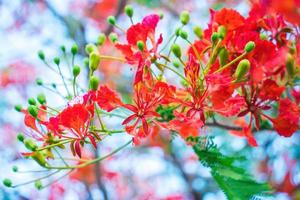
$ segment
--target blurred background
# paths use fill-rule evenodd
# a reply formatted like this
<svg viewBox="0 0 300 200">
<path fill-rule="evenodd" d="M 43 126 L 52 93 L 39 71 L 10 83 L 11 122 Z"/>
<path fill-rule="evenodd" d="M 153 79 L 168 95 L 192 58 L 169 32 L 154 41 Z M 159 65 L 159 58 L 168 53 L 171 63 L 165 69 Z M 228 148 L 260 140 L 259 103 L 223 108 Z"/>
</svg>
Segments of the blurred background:
<svg viewBox="0 0 300 200">
<path fill-rule="evenodd" d="M 55 91 L 61 89 L 59 77 L 51 72 L 38 58 L 37 51 L 44 50 L 47 61 L 52 62 L 54 57 L 63 55 L 60 49 L 63 44 L 68 52 L 74 43 L 78 44 L 80 53 L 75 60 L 76 65 L 84 66 L 83 59 L 85 55 L 84 46 L 90 42 L 95 42 L 100 33 L 108 34 L 115 30 L 105 22 L 108 15 L 116 16 L 118 23 L 122 28 L 126 28 L 130 25 L 130 21 L 123 12 L 125 5 L 130 4 L 135 8 L 134 22 L 141 20 L 145 14 L 156 13 L 164 13 L 164 19 L 159 23 L 157 32 L 162 33 L 165 40 L 173 33 L 176 27 L 180 25 L 178 17 L 182 10 L 187 10 L 191 12 L 191 23 L 188 25 L 191 31 L 194 24 L 206 28 L 209 17 L 209 8 L 218 9 L 225 7 L 234 8 L 246 16 L 250 6 L 247 1 L 229 0 L 103 0 L 0 0 L 0 157 L 0 179 L 9 177 L 15 182 L 24 182 L 32 180 L 46 174 L 36 172 L 32 173 L 24 173 L 29 170 L 40 169 L 36 164 L 21 157 L 20 152 L 24 151 L 24 147 L 16 139 L 16 135 L 20 132 L 26 133 L 23 123 L 23 115 L 14 111 L 14 105 L 19 104 L 26 105 L 28 97 L 34 97 L 40 92 L 44 92 L 50 105 L 64 106 L 64 102 Z M 0 199 L 45 199 L 54 200 L 65 199 L 76 200 L 86 199 L 147 200 L 145 199 L 185 200 L 212 199 L 221 200 L 225 198 L 210 175 L 209 170 L 199 163 L 191 148 L 184 143 L 179 137 L 172 138 L 172 142 L 167 142 L 163 135 L 150 140 L 149 144 L 134 148 L 129 148 L 102 162 L 76 171 L 60 180 L 39 191 L 31 184 L 13 189 L 6 188 L 0 184 Z M 260 147 L 255 148 L 249 147 L 244 139 L 233 136 L 222 130 L 210 128 L 205 130 L 215 136 L 216 143 L 227 152 L 242 152 L 252 162 L 247 166 L 258 180 L 267 181 L 272 185 L 276 193 L 273 199 L 300 199 L 300 184 L 299 161 L 300 157 L 299 134 L 283 139 L 271 132 L 255 134 Z M 101 80 L 119 91 L 125 100 L 131 90 L 131 76 L 130 67 L 116 63 L 106 62 L 98 71 Z M 109 140 L 102 142 L 96 152 L 92 149 L 84 153 L 88 157 L 103 155 L 126 141 L 126 133 L 114 136 Z M 105 54 L 117 54 L 108 42 L 101 50 Z M 111 127 L 121 123 L 117 119 L 109 118 L 105 119 Z M 15 174 L 11 168 L 17 164 L 21 172 Z M 36 83 L 37 78 L 44 81 L 43 87 L 38 87 Z M 166 79 L 173 81 L 171 73 Z M 86 80 L 82 77 L 81 83 L 85 84 Z"/>
</svg>

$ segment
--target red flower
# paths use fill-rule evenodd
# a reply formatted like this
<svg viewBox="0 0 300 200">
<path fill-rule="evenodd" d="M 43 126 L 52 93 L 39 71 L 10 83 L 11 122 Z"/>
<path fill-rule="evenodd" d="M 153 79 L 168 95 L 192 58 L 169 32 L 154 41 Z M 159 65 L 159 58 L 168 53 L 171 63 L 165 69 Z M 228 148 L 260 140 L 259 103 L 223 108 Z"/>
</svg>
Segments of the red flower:
<svg viewBox="0 0 300 200">
<path fill-rule="evenodd" d="M 79 137 L 80 137 L 86 134 L 88 125 L 89 122 L 91 117 L 90 114 L 84 105 L 80 104 L 75 104 L 75 105 L 68 107 L 61 112 L 59 116 L 60 122 L 59 120 L 60 125 L 72 131 L 73 134 L 78 136 Z"/>
<path fill-rule="evenodd" d="M 299 118 L 300 112 L 299 107 L 288 99 L 287 98 L 279 101 L 279 115 L 274 119 L 270 119 L 273 123 L 275 130 L 282 136 L 289 137 L 295 132 L 299 129 Z"/>
<path fill-rule="evenodd" d="M 144 68 L 145 65 L 149 67 L 151 58 L 155 58 L 160 57 L 156 54 L 158 45 L 162 43 L 162 34 L 156 42 L 155 39 L 155 31 L 157 24 L 159 20 L 159 16 L 154 14 L 145 17 L 142 21 L 142 23 L 138 23 L 130 27 L 127 31 L 126 36 L 128 44 L 116 44 L 116 48 L 118 48 L 124 55 L 126 59 L 129 64 L 138 64 L 137 71 L 135 77 L 135 83 L 141 82 L 143 78 Z M 142 51 L 138 49 L 137 44 L 138 41 L 142 41 L 144 44 L 144 48 Z M 147 44 L 148 38 L 152 45 L 152 49 L 148 48 Z"/>
<path fill-rule="evenodd" d="M 117 93 L 106 86 L 100 86 L 96 93 L 96 98 L 95 100 L 101 109 L 105 110 L 109 112 L 111 111 L 122 104 L 122 102 Z"/>
<path fill-rule="evenodd" d="M 125 126 L 126 131 L 130 134 L 136 134 L 137 138 L 141 137 L 146 137 L 149 133 L 149 125 L 147 120 L 151 120 L 156 117 L 160 117 L 160 115 L 155 111 L 157 107 L 161 104 L 167 103 L 174 89 L 165 83 L 161 82 L 156 82 L 152 89 L 141 83 L 135 86 L 135 97 L 134 102 L 135 100 L 135 105 L 127 104 L 121 105 L 125 108 L 133 112 L 134 113 L 123 121 L 122 125 L 126 125 Z M 135 128 L 141 123 L 141 128 Z M 129 125 L 132 121 L 134 124 Z M 137 133 L 134 132 L 137 130 Z"/>
<path fill-rule="evenodd" d="M 228 31 L 230 31 L 234 30 L 243 25 L 244 25 L 245 21 L 244 17 L 241 15 L 236 11 L 232 9 L 231 9 L 224 8 L 219 11 L 217 11 L 214 15 L 214 22 L 215 22 L 219 25 L 224 25 Z"/>
<path fill-rule="evenodd" d="M 257 129 L 258 130 L 260 126 L 260 118 L 259 120 L 260 115 L 262 115 L 267 118 L 269 119 L 268 115 L 263 114 L 262 111 L 267 110 L 268 110 L 272 107 L 267 104 L 270 102 L 279 99 L 284 89 L 284 87 L 279 87 L 274 81 L 266 79 L 262 84 L 262 85 L 256 87 L 254 86 L 250 86 L 250 94 L 249 94 L 244 86 L 242 86 L 242 88 L 246 109 L 241 112 L 237 115 L 240 117 L 244 116 L 249 113 L 251 114 L 250 118 L 249 127 L 251 126 L 253 120 L 255 120 L 255 124 Z"/>
<path fill-rule="evenodd" d="M 175 114 L 176 118 L 174 120 L 170 121 L 168 125 L 167 126 L 172 130 L 174 130 L 178 132 L 184 139 L 190 136 L 191 136 L 195 137 L 199 135 L 199 131 L 203 126 L 204 124 L 202 120 L 201 119 L 188 116 L 186 116 L 177 112 L 175 112 Z"/>
</svg>

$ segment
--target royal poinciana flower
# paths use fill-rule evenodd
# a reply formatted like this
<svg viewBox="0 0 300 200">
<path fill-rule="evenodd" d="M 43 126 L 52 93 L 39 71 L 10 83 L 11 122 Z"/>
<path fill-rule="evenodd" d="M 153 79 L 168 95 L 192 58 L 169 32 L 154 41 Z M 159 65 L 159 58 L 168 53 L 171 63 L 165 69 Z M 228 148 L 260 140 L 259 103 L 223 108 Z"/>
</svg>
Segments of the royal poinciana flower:
<svg viewBox="0 0 300 200">
<path fill-rule="evenodd" d="M 137 68 L 135 76 L 134 83 L 138 83 L 138 82 L 142 81 L 145 67 L 150 67 L 151 60 L 156 60 L 159 56 L 157 52 L 158 45 L 162 43 L 163 39 L 161 33 L 158 40 L 155 39 L 155 32 L 157 24 L 159 21 L 159 16 L 155 14 L 146 16 L 141 23 L 134 24 L 127 30 L 126 34 L 127 44 L 116 44 L 116 48 L 122 52 L 126 59 L 129 64 L 137 65 Z M 148 46 L 149 42 L 151 45 L 150 47 Z"/>
<path fill-rule="evenodd" d="M 164 104 L 169 103 L 171 97 L 175 91 L 175 88 L 163 82 L 159 82 L 153 83 L 149 82 L 151 84 L 139 83 L 135 85 L 134 94 L 134 104 L 124 104 L 121 106 L 133 112 L 133 114 L 126 118 L 122 123 L 125 127 L 126 130 L 129 134 L 136 135 L 135 139 L 146 137 L 149 133 L 149 124 L 154 123 L 158 124 L 159 122 L 154 119 L 161 116 L 156 112 L 157 107 Z M 152 83 L 153 87 L 149 87 Z"/>
</svg>

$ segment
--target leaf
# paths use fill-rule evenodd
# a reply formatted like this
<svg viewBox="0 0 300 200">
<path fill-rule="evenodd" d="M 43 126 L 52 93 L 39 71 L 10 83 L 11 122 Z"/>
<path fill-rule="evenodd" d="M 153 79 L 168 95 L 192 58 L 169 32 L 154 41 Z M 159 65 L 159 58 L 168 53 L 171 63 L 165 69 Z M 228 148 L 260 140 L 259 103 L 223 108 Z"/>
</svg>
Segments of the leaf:
<svg viewBox="0 0 300 200">
<path fill-rule="evenodd" d="M 240 156 L 227 156 L 222 154 L 213 143 L 212 138 L 207 138 L 207 140 L 196 138 L 193 139 L 189 138 L 189 141 L 193 140 L 198 142 L 193 144 L 194 151 L 198 156 L 200 162 L 205 166 L 211 169 L 211 173 L 213 177 L 221 189 L 229 200 L 238 200 L 259 199 L 259 197 L 269 195 L 271 194 L 270 190 L 271 190 L 270 186 L 266 183 L 260 183 L 256 182 L 252 176 L 244 169 L 236 165 L 238 164 L 236 163 L 245 161 L 245 158 Z M 205 145 L 202 143 L 205 142 Z"/>
</svg>

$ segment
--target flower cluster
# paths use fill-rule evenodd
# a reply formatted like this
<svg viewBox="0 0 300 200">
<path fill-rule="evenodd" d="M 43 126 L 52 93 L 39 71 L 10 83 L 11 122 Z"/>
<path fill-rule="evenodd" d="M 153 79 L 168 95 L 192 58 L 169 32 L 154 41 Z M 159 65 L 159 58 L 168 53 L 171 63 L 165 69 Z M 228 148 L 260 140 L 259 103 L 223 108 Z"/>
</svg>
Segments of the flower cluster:
<svg viewBox="0 0 300 200">
<path fill-rule="evenodd" d="M 149 143 L 158 145 L 158 135 L 163 132 L 168 134 L 177 133 L 184 139 L 190 136 L 208 136 L 208 127 L 217 127 L 226 129 L 235 135 L 245 137 L 251 146 L 259 146 L 253 133 L 260 130 L 267 129 L 275 131 L 281 136 L 290 137 L 299 129 L 300 103 L 300 93 L 297 86 L 299 78 L 300 57 L 299 56 L 300 46 L 299 27 L 292 21 L 287 21 L 282 15 L 271 13 L 262 4 L 254 3 L 247 18 L 234 10 L 225 8 L 218 11 L 211 10 L 211 16 L 207 28 L 193 27 L 194 37 L 189 36 L 187 24 L 190 20 L 189 12 L 183 11 L 180 17 L 181 24 L 163 46 L 163 34 L 157 32 L 157 27 L 162 17 L 156 14 L 147 15 L 141 22 L 134 23 L 125 31 L 118 26 L 114 17 L 109 17 L 107 22 L 124 32 L 126 40 L 120 42 L 114 32 L 109 37 L 116 50 L 120 51 L 123 57 L 115 57 L 101 54 L 99 50 L 107 38 L 103 35 L 99 36 L 97 44 L 89 44 L 85 47 L 88 58 L 86 63 L 89 67 L 89 85 L 87 90 L 82 90 L 76 80 L 80 73 L 80 66 L 73 65 L 71 83 L 73 87 L 73 94 L 69 93 L 67 81 L 61 73 L 59 59 L 55 57 L 54 62 L 58 67 L 58 71 L 47 65 L 61 76 L 68 95 L 63 97 L 69 101 L 62 110 L 49 106 L 44 95 L 39 95 L 37 99 L 30 99 L 28 108 L 15 107 L 25 115 L 24 123 L 30 129 L 28 137 L 18 136 L 30 152 L 22 154 L 33 159 L 47 169 L 70 169 L 81 168 L 99 161 L 104 158 L 96 158 L 74 165 L 54 166 L 50 163 L 53 158 L 52 150 L 56 147 L 63 149 L 68 143 L 74 157 L 81 157 L 84 146 L 90 144 L 97 149 L 97 143 L 113 133 L 125 132 L 133 137 L 132 142 L 136 145 Z M 122 100 L 121 95 L 99 80 L 95 73 L 103 60 L 109 60 L 128 64 L 132 69 L 132 100 Z M 122 121 L 119 125 L 121 130 L 109 129 L 103 120 L 105 116 L 121 117 Z M 165 74 L 173 74 L 179 81 L 167 81 Z M 131 7 L 126 7 L 126 13 L 132 21 L 133 11 Z M 78 53 L 77 45 L 71 49 L 74 64 L 74 55 Z M 40 52 L 39 57 L 47 64 L 44 54 Z M 115 114 L 121 109 L 127 116 Z M 183 50 L 180 44 L 187 43 L 187 49 Z M 128 145 L 130 141 L 112 153 Z M 40 79 L 37 85 L 44 85 Z M 65 53 L 65 48 L 61 49 Z"/>
</svg>

